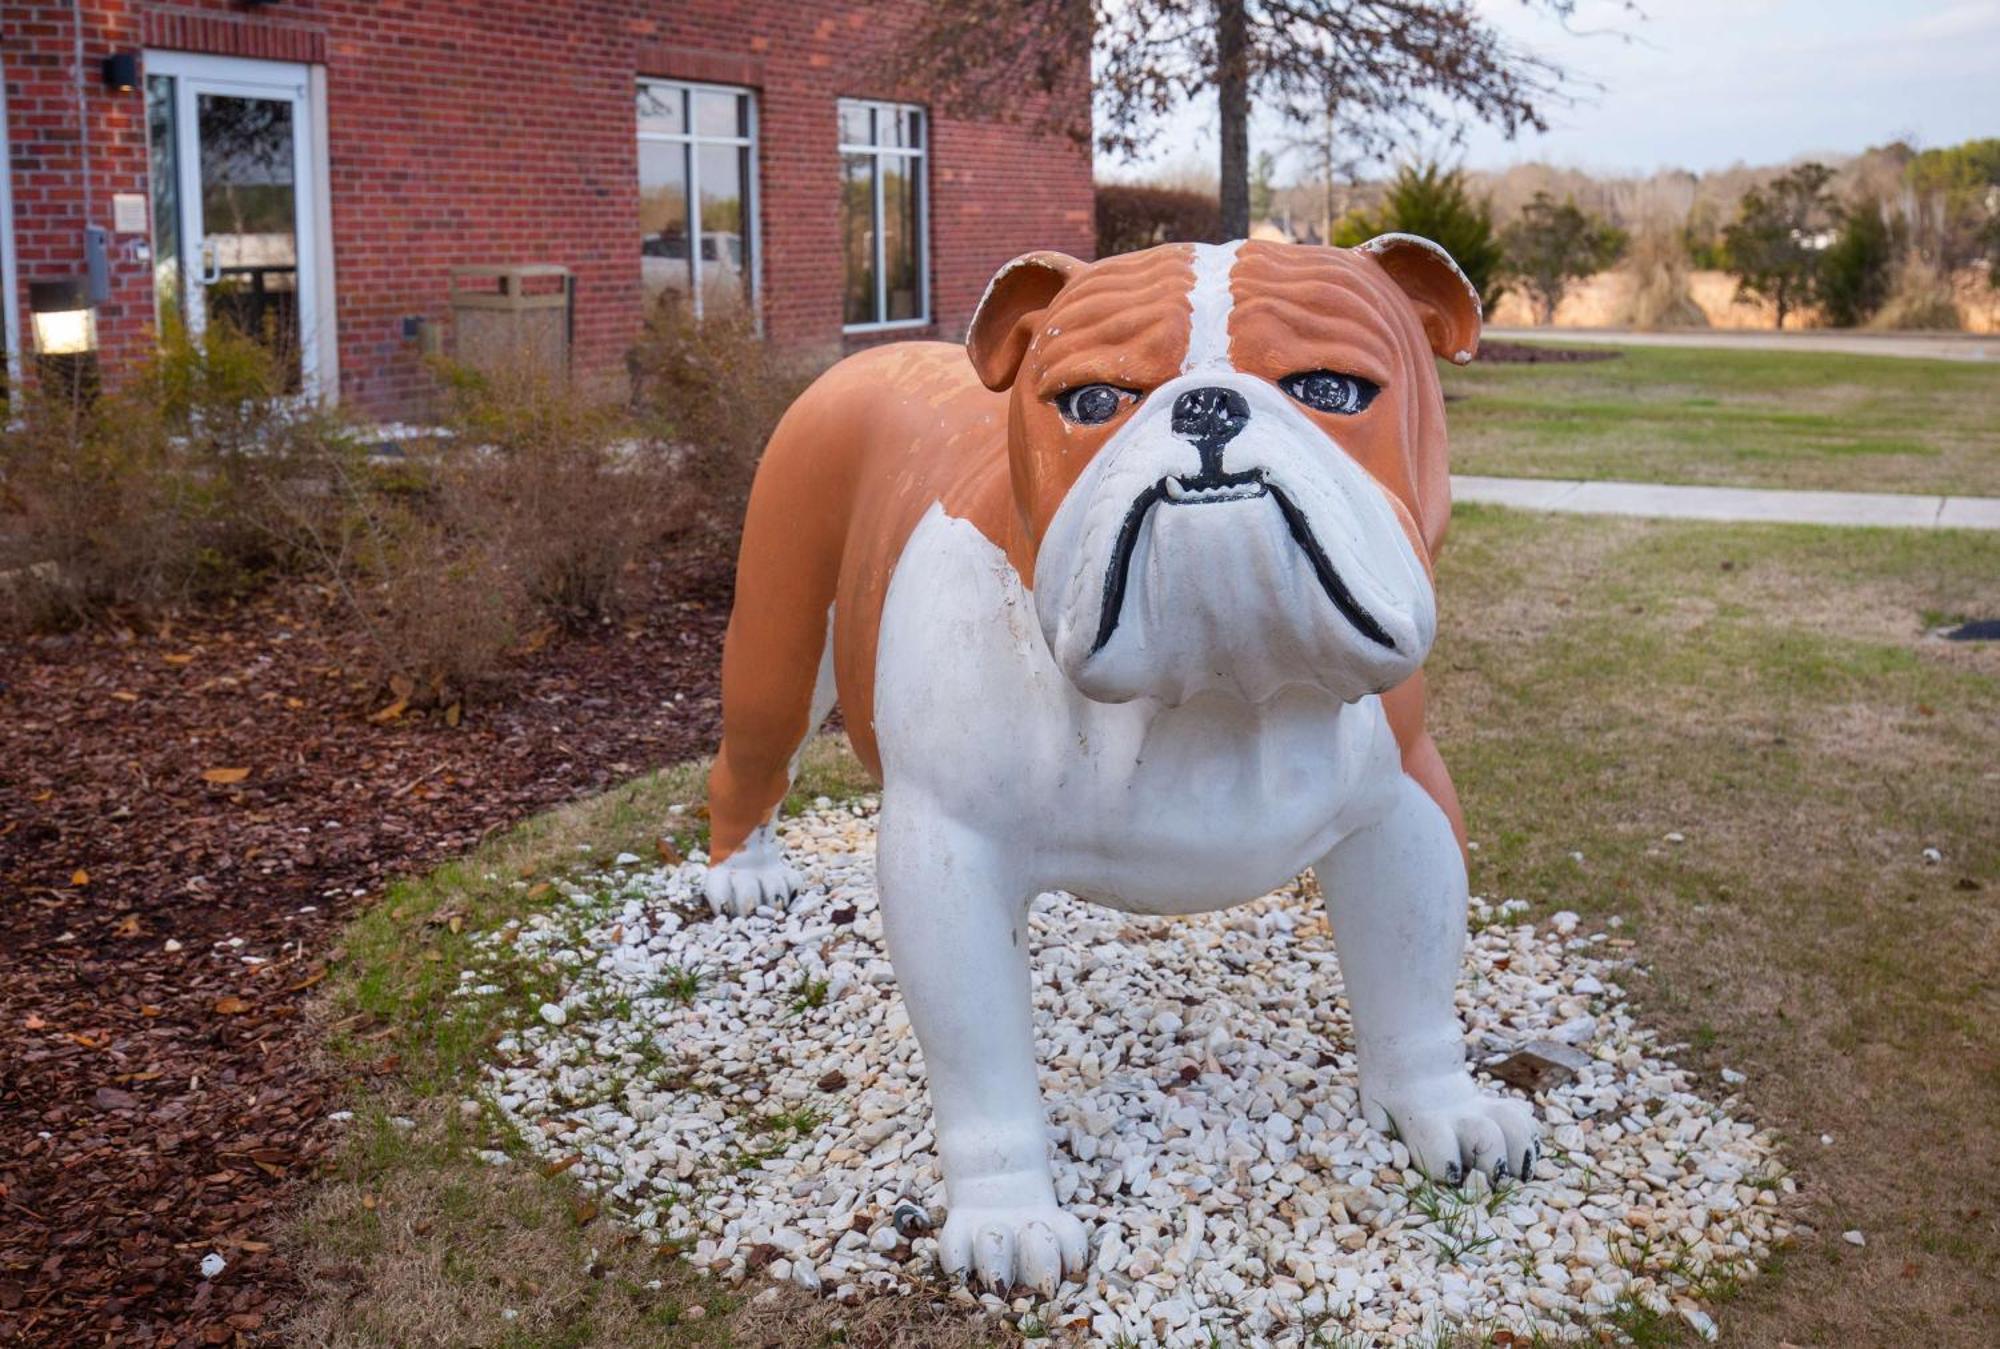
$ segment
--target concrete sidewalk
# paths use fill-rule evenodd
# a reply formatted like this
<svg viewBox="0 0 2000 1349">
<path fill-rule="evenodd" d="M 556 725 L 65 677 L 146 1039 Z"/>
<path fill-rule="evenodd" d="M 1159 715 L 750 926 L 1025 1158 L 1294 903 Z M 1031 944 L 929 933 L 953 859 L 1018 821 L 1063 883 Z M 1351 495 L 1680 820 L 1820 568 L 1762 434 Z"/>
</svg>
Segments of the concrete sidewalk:
<svg viewBox="0 0 2000 1349">
<path fill-rule="evenodd" d="M 1481 336 L 1497 340 L 1537 342 L 1557 346 L 1591 344 L 1832 353 L 1972 362 L 2000 361 L 2000 334 L 1831 330 L 1787 331 L 1702 329 L 1645 332 L 1619 329 L 1542 328 L 1487 328 Z"/>
<path fill-rule="evenodd" d="M 1453 475 L 1452 499 L 1538 511 L 1702 520 L 1829 525 L 2000 530 L 2000 498 L 1840 492 Z"/>
</svg>

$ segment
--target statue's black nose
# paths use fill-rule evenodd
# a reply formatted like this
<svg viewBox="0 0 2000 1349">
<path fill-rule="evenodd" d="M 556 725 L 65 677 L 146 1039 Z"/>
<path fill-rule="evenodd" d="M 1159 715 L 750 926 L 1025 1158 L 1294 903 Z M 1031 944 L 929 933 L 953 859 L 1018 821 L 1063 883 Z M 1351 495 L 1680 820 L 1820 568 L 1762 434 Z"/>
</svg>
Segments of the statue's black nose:
<svg viewBox="0 0 2000 1349">
<path fill-rule="evenodd" d="M 1237 435 L 1247 424 L 1250 415 L 1246 400 L 1234 389 L 1210 386 L 1187 390 L 1176 398 L 1171 411 L 1171 429 L 1174 434 L 1192 441 L 1201 449 L 1218 450 Z"/>
</svg>

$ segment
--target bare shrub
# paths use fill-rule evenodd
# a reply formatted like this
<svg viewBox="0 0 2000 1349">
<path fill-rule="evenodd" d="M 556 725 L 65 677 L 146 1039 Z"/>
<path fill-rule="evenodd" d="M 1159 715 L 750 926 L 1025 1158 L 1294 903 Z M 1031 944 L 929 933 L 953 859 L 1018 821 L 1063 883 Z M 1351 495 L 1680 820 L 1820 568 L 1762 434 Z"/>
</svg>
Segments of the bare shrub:
<svg viewBox="0 0 2000 1349">
<path fill-rule="evenodd" d="M 377 608 L 366 622 L 384 681 L 400 701 L 410 705 L 444 707 L 491 690 L 499 679 L 509 649 L 516 643 L 526 608 L 518 587 L 484 540 L 465 538 L 431 522 L 404 517 L 386 539 L 376 562 L 371 598 Z"/>
<path fill-rule="evenodd" d="M 1688 250 L 1680 232 L 1656 220 L 1640 225 L 1633 234 L 1623 266 L 1631 278 L 1631 288 L 1616 323 L 1643 330 L 1678 327 L 1708 327 L 1707 317 L 1695 302 L 1690 291 Z"/>
<path fill-rule="evenodd" d="M 731 529 L 738 525 L 758 458 L 779 418 L 815 375 L 832 362 L 830 351 L 782 348 L 766 343 L 748 315 L 708 316 L 698 322 L 680 306 L 665 303 L 656 309 L 640 342 L 628 356 L 634 412 L 651 439 L 672 449 L 675 472 L 707 519 Z"/>
<path fill-rule="evenodd" d="M 1213 187 L 1203 190 L 1136 184 L 1099 183 L 1094 194 L 1097 249 L 1100 257 L 1144 249 L 1164 242 L 1222 242 L 1224 238 L 1219 200 Z"/>
<path fill-rule="evenodd" d="M 1905 330 L 1961 330 L 1965 324 L 1951 281 L 1933 264 L 1911 253 L 1897 265 L 1888 298 L 1870 320 L 1868 326 L 1880 329 Z"/>
<path fill-rule="evenodd" d="M 322 415 L 286 403 L 273 361 L 254 343 L 219 324 L 198 342 L 170 331 L 158 356 L 135 380 L 103 397 L 89 399 L 51 382 L 18 393 L 13 424 L 0 430 L 0 578 L 0 620 L 31 628 L 68 626 L 119 611 L 138 613 L 242 590 L 291 559 L 259 514 L 269 483 L 297 466 L 296 446 L 336 433 Z"/>
<path fill-rule="evenodd" d="M 616 616 L 625 574 L 643 547 L 686 527 L 696 494 L 694 486 L 672 472 L 669 456 L 645 434 L 630 411 L 604 396 L 564 385 L 545 373 L 524 369 L 497 376 L 452 367 L 446 373 L 455 443 L 440 478 L 444 515 L 456 534 L 483 541 L 494 552 L 525 599 L 548 617 L 574 630 Z"/>
</svg>

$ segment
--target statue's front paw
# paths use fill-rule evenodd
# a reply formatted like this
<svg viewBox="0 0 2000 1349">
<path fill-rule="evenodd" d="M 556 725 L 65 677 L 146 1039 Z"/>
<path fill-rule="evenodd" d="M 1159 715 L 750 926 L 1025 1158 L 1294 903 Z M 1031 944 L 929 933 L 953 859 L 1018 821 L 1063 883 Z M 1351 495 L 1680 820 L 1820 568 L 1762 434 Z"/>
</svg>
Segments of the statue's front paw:
<svg viewBox="0 0 2000 1349">
<path fill-rule="evenodd" d="M 1044 1296 L 1052 1296 L 1065 1277 L 1080 1277 L 1088 1264 L 1088 1238 L 1081 1222 L 1051 1202 L 1001 1207 L 973 1205 L 953 1206 L 939 1236 L 941 1262 L 945 1270 L 1002 1295 L 1017 1286 L 1030 1288 Z"/>
<path fill-rule="evenodd" d="M 797 872 L 786 862 L 783 851 L 767 827 L 755 831 L 740 849 L 710 867 L 704 879 L 705 894 L 716 915 L 747 916 L 763 905 L 783 909 L 804 882 Z"/>
<path fill-rule="evenodd" d="M 1429 1079 L 1361 1084 L 1364 1115 L 1371 1125 L 1405 1142 L 1415 1167 L 1433 1180 L 1456 1186 L 1477 1170 L 1496 1182 L 1504 1177 L 1531 1178 L 1539 1153 L 1540 1128 L 1528 1106 L 1481 1090 L 1467 1072 Z"/>
</svg>

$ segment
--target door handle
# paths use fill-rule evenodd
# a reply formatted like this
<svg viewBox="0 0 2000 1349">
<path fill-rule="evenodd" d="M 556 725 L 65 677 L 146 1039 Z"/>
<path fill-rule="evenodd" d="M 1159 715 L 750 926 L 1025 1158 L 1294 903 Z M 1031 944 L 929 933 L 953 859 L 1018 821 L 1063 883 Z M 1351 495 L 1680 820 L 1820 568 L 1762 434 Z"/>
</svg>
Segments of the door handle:
<svg viewBox="0 0 2000 1349">
<path fill-rule="evenodd" d="M 205 285 L 215 285 L 221 280 L 222 270 L 217 250 L 213 244 L 205 241 L 201 247 L 201 282 Z"/>
</svg>

